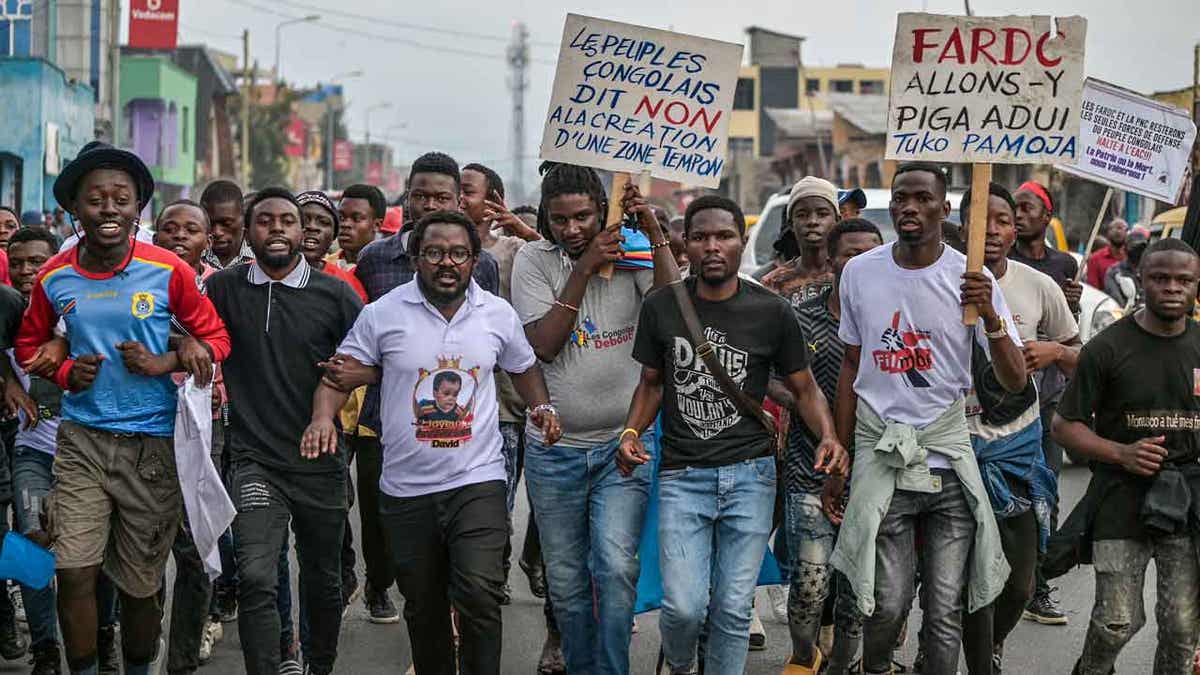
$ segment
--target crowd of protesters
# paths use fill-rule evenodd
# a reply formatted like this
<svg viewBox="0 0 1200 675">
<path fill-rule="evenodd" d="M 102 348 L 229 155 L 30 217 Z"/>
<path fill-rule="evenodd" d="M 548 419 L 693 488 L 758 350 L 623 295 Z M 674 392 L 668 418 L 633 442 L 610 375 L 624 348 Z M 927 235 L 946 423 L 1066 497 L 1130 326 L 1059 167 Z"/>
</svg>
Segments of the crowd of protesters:
<svg viewBox="0 0 1200 675">
<path fill-rule="evenodd" d="M 403 202 L 390 208 L 378 187 L 354 184 L 337 195 L 213 182 L 198 199 L 167 203 L 144 225 L 155 181 L 135 153 L 93 142 L 55 180 L 56 217 L 0 209 L 0 247 L 7 253 L 0 294 L 5 449 L 0 491 L 17 532 L 54 551 L 56 583 L 16 591 L 30 632 L 25 645 L 9 594 L 0 594 L 0 657 L 31 654 L 34 673 L 144 673 L 164 649 L 168 673 L 195 672 L 236 619 L 247 673 L 333 673 L 344 610 L 361 595 L 372 623 L 401 621 L 388 589 L 399 589 L 416 674 L 500 674 L 513 554 L 545 606 L 546 634 L 539 673 L 629 673 L 644 526 L 657 528 L 663 666 L 673 674 L 737 675 L 762 637 L 753 598 L 771 534 L 784 575 L 792 657 L 779 667 L 787 674 L 900 672 L 893 654 L 907 631 L 920 631 L 916 670 L 937 675 L 957 673 L 961 650 L 972 675 L 1000 673 L 1006 639 L 1021 619 L 1063 625 L 1045 580 L 1078 563 L 1095 565 L 1096 600 L 1075 673 L 1103 675 L 1144 622 L 1143 586 L 1150 559 L 1158 570 L 1156 673 L 1190 673 L 1200 619 L 1196 505 L 1200 500 L 1200 329 L 1192 320 L 1200 258 L 1180 240 L 1148 241 L 1116 220 L 1087 264 L 1087 282 L 1117 295 L 1130 312 L 1082 347 L 1076 258 L 1044 245 L 1054 203 L 1043 185 L 989 186 L 985 222 L 969 222 L 971 195 L 964 196 L 961 222 L 985 230 L 983 270 L 969 271 L 939 166 L 900 165 L 891 186 L 892 233 L 854 215 L 857 194 L 808 176 L 791 188 L 779 249 L 792 253 L 756 279 L 740 274 L 747 225 L 739 205 L 715 194 L 695 198 L 676 219 L 630 186 L 614 197 L 590 167 L 546 163 L 537 206 L 510 208 L 496 172 L 431 151 L 413 162 Z M 188 498 L 195 486 L 176 440 L 186 386 L 202 388 L 213 431 L 203 446 L 237 515 L 210 547 Z M 1060 525 L 1058 478 L 1064 451 L 1093 470 L 1086 496 Z M 523 547 L 512 550 L 513 515 L 522 473 L 532 513 Z M 298 611 L 293 613 L 289 557 L 293 544 L 299 568 Z M 619 198 L 624 228 L 606 221 L 610 198 Z M 165 594 L 173 594 L 167 641 L 162 631 Z M 177 572 L 171 589 L 163 581 L 171 556 Z M 358 546 L 348 519 L 357 503 Z"/>
</svg>

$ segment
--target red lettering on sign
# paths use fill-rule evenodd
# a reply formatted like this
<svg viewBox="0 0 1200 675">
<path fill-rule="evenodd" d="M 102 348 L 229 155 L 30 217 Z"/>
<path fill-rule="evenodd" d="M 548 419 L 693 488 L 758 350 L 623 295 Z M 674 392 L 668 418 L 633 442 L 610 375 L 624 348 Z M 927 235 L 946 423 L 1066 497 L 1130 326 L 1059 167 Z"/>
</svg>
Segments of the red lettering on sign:
<svg viewBox="0 0 1200 675">
<path fill-rule="evenodd" d="M 670 123 L 694 128 L 699 124 L 705 128 L 706 132 L 711 134 L 721 118 L 723 111 L 717 111 L 714 116 L 705 108 L 699 107 L 694 110 L 690 109 L 686 103 L 679 101 L 671 101 L 664 106 L 664 100 L 660 99 L 653 103 L 650 100 L 649 96 L 643 96 L 634 111 L 635 116 L 645 112 L 650 119 L 656 119 L 661 110 L 664 118 Z"/>
<path fill-rule="evenodd" d="M 937 52 L 937 64 L 949 62 L 961 65 L 984 63 L 1013 66 L 1024 63 L 1032 51 L 1040 65 L 1049 68 L 1058 66 L 1063 61 L 1061 57 L 1051 57 L 1047 51 L 1047 45 L 1055 35 L 1048 31 L 1042 34 L 1035 42 L 1027 30 L 1015 27 L 1001 28 L 1002 40 L 995 30 L 985 27 L 970 28 L 969 47 L 965 43 L 966 39 L 959 28 L 952 29 L 944 43 L 936 39 L 943 30 L 934 28 L 920 28 L 912 30 L 912 59 L 915 64 L 926 62 L 926 55 Z"/>
</svg>

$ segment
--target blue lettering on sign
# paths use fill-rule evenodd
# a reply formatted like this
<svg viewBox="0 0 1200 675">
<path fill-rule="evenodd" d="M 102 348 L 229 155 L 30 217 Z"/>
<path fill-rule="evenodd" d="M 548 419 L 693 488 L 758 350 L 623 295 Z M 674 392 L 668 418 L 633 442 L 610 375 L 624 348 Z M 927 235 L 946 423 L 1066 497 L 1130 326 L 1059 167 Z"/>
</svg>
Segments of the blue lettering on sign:
<svg viewBox="0 0 1200 675">
<path fill-rule="evenodd" d="M 990 134 L 966 133 L 961 144 L 960 152 L 981 155 L 1021 157 L 1034 159 L 1048 157 L 1075 158 L 1076 140 L 1073 136 L 1032 134 Z M 942 135 L 926 131 L 921 133 L 909 132 L 891 134 L 895 143 L 894 154 L 918 158 L 921 154 L 945 152 L 949 146 L 949 139 Z"/>
</svg>

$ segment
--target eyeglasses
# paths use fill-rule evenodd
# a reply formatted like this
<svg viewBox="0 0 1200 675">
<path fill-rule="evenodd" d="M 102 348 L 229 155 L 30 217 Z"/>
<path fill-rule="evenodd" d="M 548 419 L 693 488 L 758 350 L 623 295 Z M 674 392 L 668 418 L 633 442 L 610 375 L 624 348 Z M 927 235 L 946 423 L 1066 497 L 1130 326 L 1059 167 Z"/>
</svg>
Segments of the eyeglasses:
<svg viewBox="0 0 1200 675">
<path fill-rule="evenodd" d="M 439 264 L 448 257 L 450 262 L 455 265 L 461 265 L 465 263 L 473 257 L 472 251 L 465 247 L 456 247 L 452 248 L 448 251 L 444 249 L 431 246 L 423 249 L 421 252 L 422 259 L 431 264 L 435 265 Z"/>
</svg>

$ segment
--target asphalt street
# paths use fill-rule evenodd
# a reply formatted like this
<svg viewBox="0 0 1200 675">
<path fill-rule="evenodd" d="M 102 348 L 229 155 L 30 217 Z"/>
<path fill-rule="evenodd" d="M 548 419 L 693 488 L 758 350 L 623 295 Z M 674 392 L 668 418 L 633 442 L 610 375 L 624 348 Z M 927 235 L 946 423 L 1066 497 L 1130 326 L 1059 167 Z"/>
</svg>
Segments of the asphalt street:
<svg viewBox="0 0 1200 675">
<path fill-rule="evenodd" d="M 1082 646 L 1093 596 L 1093 575 L 1090 567 L 1083 567 L 1055 581 L 1061 608 L 1070 616 L 1068 626 L 1043 626 L 1023 621 L 1006 643 L 1004 669 L 1006 673 L 1068 675 Z M 377 625 L 369 623 L 361 600 L 352 606 L 343 624 L 336 672 L 347 675 L 404 674 L 412 664 L 405 624 Z M 534 675 L 545 634 L 541 602 L 530 593 L 525 577 L 513 561 L 513 604 L 504 608 L 504 674 Z M 758 603 L 767 632 L 767 649 L 749 654 L 745 673 L 760 675 L 779 673 L 790 651 L 785 619 L 774 615 L 765 589 L 759 589 Z M 1148 673 L 1152 670 L 1155 628 L 1153 605 L 1154 578 L 1152 569 L 1147 578 L 1147 625 L 1127 647 L 1117 665 L 1117 673 Z M 658 617 L 654 612 L 638 616 L 638 631 L 632 638 L 631 672 L 638 675 L 653 673 L 659 648 Z M 236 623 L 224 624 L 225 636 L 215 649 L 213 659 L 199 671 L 221 675 L 244 673 Z M 1068 466 L 1061 481 L 1065 515 L 1082 494 L 1089 476 L 1087 468 Z M 524 496 L 518 501 L 514 542 L 519 553 L 529 507 Z M 910 637 L 898 660 L 909 665 L 915 653 L 915 631 L 910 631 Z M 0 664 L 0 673 L 28 672 L 24 660 Z M 297 589 L 295 562 L 292 558 L 293 590 Z M 395 589 L 391 590 L 398 606 L 403 606 Z M 357 512 L 352 517 L 357 542 Z"/>
</svg>

